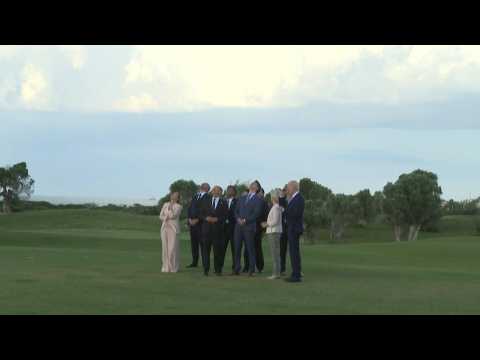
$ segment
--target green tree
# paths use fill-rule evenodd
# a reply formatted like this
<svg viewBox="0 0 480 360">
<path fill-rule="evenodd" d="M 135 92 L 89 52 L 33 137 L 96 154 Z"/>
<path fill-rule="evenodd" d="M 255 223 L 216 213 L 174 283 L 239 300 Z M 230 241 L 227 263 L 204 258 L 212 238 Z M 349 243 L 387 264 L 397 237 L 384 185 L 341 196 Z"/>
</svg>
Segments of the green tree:
<svg viewBox="0 0 480 360">
<path fill-rule="evenodd" d="M 305 200 L 304 219 L 306 237 L 310 239 L 312 242 L 315 237 L 315 230 L 319 228 L 328 226 L 329 222 L 329 219 L 326 213 L 326 204 L 329 198 L 332 194 L 332 191 L 328 188 L 308 178 L 302 178 L 299 183 L 300 191 Z"/>
<path fill-rule="evenodd" d="M 332 193 L 330 189 L 308 178 L 302 178 L 299 182 L 300 191 L 304 198 L 310 200 L 321 200 L 326 201 Z"/>
<path fill-rule="evenodd" d="M 11 213 L 12 209 L 12 203 L 20 200 L 22 196 L 29 198 L 33 192 L 34 180 L 29 175 L 29 174 L 26 162 L 22 162 L 12 166 L 0 168 L 0 195 L 3 199 L 3 213 Z"/>
<path fill-rule="evenodd" d="M 480 199 L 457 201 L 450 199 L 449 201 L 444 203 L 442 209 L 443 214 L 452 215 L 474 215 L 478 213 L 479 209 L 478 205 Z"/>
<path fill-rule="evenodd" d="M 361 214 L 361 208 L 358 201 L 354 195 L 336 194 L 330 196 L 326 204 L 326 212 L 327 216 L 330 221 L 330 241 L 335 242 L 342 239 L 348 225 L 356 224 L 360 218 Z"/>
<path fill-rule="evenodd" d="M 390 221 L 394 225 L 395 239 L 400 241 L 402 233 L 398 233 L 398 229 L 407 226 L 408 230 L 407 240 L 416 240 L 419 232 L 422 227 L 432 221 L 439 216 L 441 207 L 441 197 L 442 191 L 438 183 L 437 175 L 431 172 L 418 169 L 408 174 L 402 174 L 394 184 L 388 183 L 384 188 L 384 193 L 385 197 L 384 208 Z"/>
<path fill-rule="evenodd" d="M 170 192 L 163 197 L 159 201 L 159 208 L 161 208 L 165 202 L 169 201 L 170 193 L 175 192 L 179 192 L 180 196 L 180 203 L 182 206 L 182 212 L 180 216 L 182 219 L 186 218 L 189 204 L 192 197 L 198 190 L 199 185 L 194 182 L 195 181 L 189 180 L 179 179 L 172 183 L 169 188 Z"/>
<path fill-rule="evenodd" d="M 248 192 L 249 190 L 249 184 L 247 181 L 241 182 L 238 180 L 233 184 L 231 185 L 235 186 L 237 193 L 237 197 L 240 197 L 244 192 Z M 224 190 L 226 191 L 226 187 Z"/>
<path fill-rule="evenodd" d="M 475 216 L 474 219 L 475 233 L 476 235 L 480 235 L 480 216 Z"/>
<path fill-rule="evenodd" d="M 420 231 L 427 232 L 439 232 L 440 230 L 440 222 L 441 218 L 443 215 L 442 209 L 443 208 L 439 207 L 433 210 L 431 215 L 429 219 L 421 226 Z"/>
<path fill-rule="evenodd" d="M 369 188 L 361 191 L 354 195 L 358 203 L 359 211 L 359 220 L 364 224 L 370 223 L 373 219 L 375 215 L 374 200 L 371 194 Z"/>
<path fill-rule="evenodd" d="M 384 187 L 383 192 L 384 196 L 383 205 L 383 210 L 386 217 L 387 222 L 391 224 L 393 228 L 395 240 L 397 241 L 401 241 L 403 237 L 404 231 L 407 221 L 404 216 L 403 209 L 406 208 L 405 199 L 399 187 L 389 181 Z"/>
<path fill-rule="evenodd" d="M 384 216 L 384 212 L 383 205 L 385 197 L 382 191 L 376 191 L 373 196 L 373 210 L 376 221 L 382 221 Z"/>
</svg>

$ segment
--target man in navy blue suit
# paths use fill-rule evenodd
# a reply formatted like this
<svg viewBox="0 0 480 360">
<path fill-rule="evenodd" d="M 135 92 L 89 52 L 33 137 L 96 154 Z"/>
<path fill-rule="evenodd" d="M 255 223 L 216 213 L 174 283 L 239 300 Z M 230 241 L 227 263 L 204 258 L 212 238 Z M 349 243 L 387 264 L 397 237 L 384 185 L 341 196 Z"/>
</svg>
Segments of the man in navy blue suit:
<svg viewBox="0 0 480 360">
<path fill-rule="evenodd" d="M 202 251 L 201 231 L 202 227 L 202 222 L 199 216 L 201 206 L 202 198 L 203 200 L 210 190 L 210 186 L 208 183 L 204 183 L 199 187 L 199 191 L 193 196 L 188 209 L 188 224 L 190 231 L 191 245 L 192 259 L 192 263 L 186 267 L 189 268 L 193 268 L 198 266 L 198 262 L 199 256 Z"/>
<path fill-rule="evenodd" d="M 256 262 L 255 255 L 255 233 L 257 229 L 257 218 L 261 215 L 262 207 L 262 203 L 257 194 L 259 187 L 258 182 L 254 181 L 249 185 L 249 193 L 240 197 L 237 202 L 235 209 L 235 214 L 236 222 L 234 238 L 235 250 L 235 268 L 231 275 L 239 275 L 241 268 L 241 262 L 242 246 L 245 242 L 249 260 L 249 277 L 254 275 Z"/>
<path fill-rule="evenodd" d="M 296 181 L 290 181 L 287 185 L 287 195 L 289 199 L 285 212 L 285 216 L 287 225 L 287 233 L 292 270 L 291 278 L 284 279 L 288 282 L 300 282 L 302 277 L 301 268 L 301 262 L 299 241 L 300 237 L 303 233 L 304 227 L 303 229 L 304 199 L 299 190 L 299 183 Z"/>
<path fill-rule="evenodd" d="M 285 185 L 283 189 L 279 198 L 279 204 L 284 210 L 282 213 L 282 231 L 280 239 L 280 259 L 281 269 L 280 271 L 282 276 L 284 276 L 286 272 L 286 256 L 288 248 L 288 244 L 287 227 L 285 215 L 286 214 L 285 210 L 288 203 L 287 199 L 286 194 L 287 185 Z"/>
</svg>

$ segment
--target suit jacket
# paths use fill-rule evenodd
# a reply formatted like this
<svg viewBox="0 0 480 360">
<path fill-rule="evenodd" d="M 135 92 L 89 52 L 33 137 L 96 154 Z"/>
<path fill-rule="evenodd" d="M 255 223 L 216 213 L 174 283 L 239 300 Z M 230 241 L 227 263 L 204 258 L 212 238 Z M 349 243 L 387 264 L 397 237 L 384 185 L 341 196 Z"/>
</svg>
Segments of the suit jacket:
<svg viewBox="0 0 480 360">
<path fill-rule="evenodd" d="M 282 217 L 284 210 L 283 208 L 276 204 L 274 204 L 271 208 L 270 210 L 266 221 L 267 223 L 266 233 L 281 233 L 282 231 Z"/>
<path fill-rule="evenodd" d="M 257 219 L 257 232 L 262 232 L 267 230 L 261 226 L 261 223 L 267 221 L 268 216 L 270 208 L 267 202 L 265 199 L 259 198 L 259 199 L 261 203 L 261 211 L 259 216 Z"/>
<path fill-rule="evenodd" d="M 282 232 L 286 232 L 286 211 L 285 211 L 288 204 L 287 201 L 286 197 L 279 197 L 279 204 L 283 209 L 284 210 L 282 213 Z"/>
<path fill-rule="evenodd" d="M 208 194 L 204 194 L 202 198 L 198 199 L 197 198 L 197 192 L 192 198 L 192 199 L 188 208 L 187 216 L 191 219 L 199 218 L 201 205 L 202 201 Z"/>
<path fill-rule="evenodd" d="M 236 221 L 235 214 L 235 208 L 238 200 L 237 198 L 233 198 L 231 202 L 230 208 L 228 209 L 228 213 L 226 221 L 228 226 L 235 226 Z M 227 209 L 228 207 L 228 199 L 225 199 L 225 200 L 227 204 Z"/>
<path fill-rule="evenodd" d="M 252 199 L 247 202 L 248 194 L 247 194 L 240 197 L 237 202 L 235 210 L 235 215 L 236 219 L 242 218 L 246 220 L 245 227 L 251 230 L 256 231 L 257 223 L 257 217 L 261 216 L 262 210 L 262 203 L 260 198 L 256 195 L 253 196 Z"/>
<path fill-rule="evenodd" d="M 213 197 L 211 195 L 207 195 L 202 199 L 199 218 L 201 219 L 203 223 L 202 228 L 203 232 L 207 233 L 214 232 L 218 232 L 223 231 L 224 225 L 228 215 L 228 204 L 225 199 L 219 197 L 217 205 L 214 209 L 212 202 Z M 212 217 L 217 217 L 218 221 L 215 223 L 208 223 L 205 218 L 209 216 Z"/>
<path fill-rule="evenodd" d="M 292 231 L 298 234 L 302 234 L 304 230 L 303 225 L 303 220 L 304 208 L 305 204 L 303 196 L 299 192 L 288 204 L 286 208 L 285 214 L 288 232 Z"/>
</svg>

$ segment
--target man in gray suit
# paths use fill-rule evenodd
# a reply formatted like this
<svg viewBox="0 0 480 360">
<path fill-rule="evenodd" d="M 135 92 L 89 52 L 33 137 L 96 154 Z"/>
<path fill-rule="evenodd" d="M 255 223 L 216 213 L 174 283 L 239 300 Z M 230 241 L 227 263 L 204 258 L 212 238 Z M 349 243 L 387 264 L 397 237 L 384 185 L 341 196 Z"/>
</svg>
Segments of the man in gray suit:
<svg viewBox="0 0 480 360">
<path fill-rule="evenodd" d="M 255 245 L 254 241 L 257 228 L 257 218 L 261 215 L 262 207 L 262 203 L 257 194 L 259 190 L 258 182 L 255 181 L 249 185 L 249 193 L 240 197 L 238 200 L 235 210 L 235 217 L 237 222 L 235 228 L 234 240 L 235 248 L 235 266 L 232 275 L 240 275 L 241 263 L 242 246 L 245 242 L 249 260 L 249 276 L 253 276 L 255 269 Z"/>
</svg>

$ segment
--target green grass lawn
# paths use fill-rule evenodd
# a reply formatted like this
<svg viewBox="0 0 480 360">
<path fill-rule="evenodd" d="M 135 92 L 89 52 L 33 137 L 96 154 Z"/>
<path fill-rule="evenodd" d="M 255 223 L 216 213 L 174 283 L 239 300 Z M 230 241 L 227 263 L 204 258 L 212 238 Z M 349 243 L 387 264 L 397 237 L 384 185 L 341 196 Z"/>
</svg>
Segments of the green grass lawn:
<svg viewBox="0 0 480 360">
<path fill-rule="evenodd" d="M 0 314 L 480 314 L 480 237 L 473 235 L 473 221 L 468 217 L 452 217 L 443 219 L 440 233 L 422 233 L 416 243 L 394 243 L 389 228 L 380 225 L 349 230 L 346 244 L 328 244 L 326 234 L 320 234 L 317 244 L 302 246 L 304 282 L 292 285 L 279 280 L 267 280 L 271 267 L 271 258 L 265 243 L 266 272 L 255 278 L 222 276 L 205 278 L 200 269 L 184 269 L 191 259 L 188 234 L 184 232 L 181 237 L 182 271 L 176 274 L 161 274 L 161 245 L 159 233 L 160 224 L 156 217 L 98 210 L 46 210 L 17 213 L 10 216 L 0 215 Z M 227 252 L 226 269 L 230 269 L 231 259 Z"/>
</svg>

